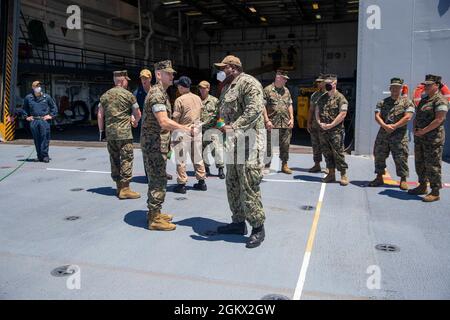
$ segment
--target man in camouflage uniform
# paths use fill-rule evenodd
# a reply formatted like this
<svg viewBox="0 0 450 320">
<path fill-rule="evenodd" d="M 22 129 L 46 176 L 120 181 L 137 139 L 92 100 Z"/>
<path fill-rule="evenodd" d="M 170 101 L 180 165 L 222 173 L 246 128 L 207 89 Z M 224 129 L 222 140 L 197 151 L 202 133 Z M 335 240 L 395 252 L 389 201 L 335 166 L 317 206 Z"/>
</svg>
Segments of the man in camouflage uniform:
<svg viewBox="0 0 450 320">
<path fill-rule="evenodd" d="M 146 69 L 142 69 L 139 77 L 141 81 L 141 83 L 138 87 L 133 93 L 133 94 L 136 98 L 137 102 L 139 105 L 141 112 L 143 112 L 146 97 L 151 88 L 152 74 L 150 70 Z M 141 128 L 141 122 L 139 122 L 137 130 L 138 136 L 140 136 Z M 167 173 L 167 177 L 168 181 L 173 179 L 172 175 L 171 175 Z M 146 175 L 147 177 L 147 172 Z"/>
<path fill-rule="evenodd" d="M 129 185 L 132 178 L 133 160 L 134 156 L 133 151 L 133 146 L 132 125 L 136 128 L 141 117 L 141 113 L 135 97 L 132 93 L 127 90 L 128 82 L 129 78 L 126 71 L 116 71 L 114 74 L 115 87 L 109 90 L 101 96 L 98 113 L 98 126 L 101 133 L 106 125 L 107 148 L 110 155 L 111 171 L 111 175 L 117 186 L 117 196 L 121 199 L 135 199 L 140 198 L 140 194 L 131 190 Z"/>
<path fill-rule="evenodd" d="M 347 186 L 349 182 L 346 173 L 348 166 L 345 161 L 344 146 L 344 120 L 346 116 L 348 108 L 348 103 L 345 97 L 336 89 L 337 79 L 337 75 L 325 75 L 325 88 L 328 93 L 318 98 L 316 105 L 316 119 L 320 127 L 320 139 L 321 149 L 324 155 L 329 172 L 322 182 L 326 183 L 335 182 L 336 178 L 335 173 L 336 168 L 340 171 L 341 175 L 340 185 Z"/>
<path fill-rule="evenodd" d="M 198 86 L 203 105 L 201 116 L 201 121 L 203 124 L 202 128 L 203 136 L 203 157 L 207 175 L 210 175 L 210 170 L 207 157 L 207 153 L 204 152 L 208 147 L 212 148 L 211 153 L 215 160 L 216 167 L 218 170 L 218 175 L 220 179 L 225 179 L 223 155 L 223 142 L 220 141 L 221 135 L 212 134 L 213 130 L 215 130 L 217 121 L 219 117 L 219 108 L 218 99 L 209 94 L 210 90 L 210 84 L 206 81 L 201 81 Z M 207 134 L 208 130 L 212 130 L 211 134 Z"/>
<path fill-rule="evenodd" d="M 148 175 L 148 226 L 149 230 L 169 231 L 175 230 L 176 226 L 170 222 L 174 216 L 161 213 L 161 209 L 165 199 L 166 194 L 167 180 L 166 170 L 167 160 L 171 138 L 171 131 L 176 130 L 181 130 L 188 133 L 192 132 L 191 128 L 186 127 L 179 124 L 170 119 L 172 111 L 168 95 L 166 91 L 168 87 L 172 85 L 175 71 L 170 60 L 155 63 L 155 74 L 157 81 L 156 85 L 152 86 L 145 100 L 141 133 L 141 146 L 145 168 Z"/>
<path fill-rule="evenodd" d="M 310 105 L 309 112 L 308 116 L 307 129 L 310 134 L 313 153 L 314 166 L 308 170 L 311 173 L 318 173 L 322 171 L 320 164 L 322 160 L 322 153 L 320 147 L 320 128 L 318 124 L 315 120 L 315 109 L 317 101 L 322 95 L 326 94 L 325 87 L 324 79 L 321 73 L 318 78 L 315 80 L 318 91 L 314 92 L 310 98 Z"/>
<path fill-rule="evenodd" d="M 431 192 L 422 200 L 425 202 L 432 202 L 440 200 L 440 190 L 442 187 L 441 164 L 442 160 L 443 148 L 445 141 L 445 133 L 444 124 L 448 110 L 448 100 L 439 92 L 442 85 L 441 77 L 436 75 L 427 75 L 424 83 L 426 96 L 421 99 L 416 110 L 416 117 L 414 121 L 415 149 L 415 162 L 416 172 L 419 178 L 419 186 L 409 191 L 410 194 L 419 195 L 428 194 L 427 182 L 430 182 Z"/>
<path fill-rule="evenodd" d="M 266 129 L 269 131 L 267 141 L 267 151 L 269 158 L 269 163 L 266 162 L 266 167 L 270 167 L 270 163 L 272 158 L 271 137 L 270 133 L 272 129 L 278 129 L 279 135 L 280 159 L 282 162 L 282 166 L 281 171 L 286 174 L 292 174 L 292 170 L 288 166 L 290 141 L 292 136 L 292 130 L 294 123 L 292 100 L 289 90 L 285 85 L 289 78 L 286 71 L 278 70 L 276 76 L 275 81 L 264 89 L 264 98 L 266 103 L 266 107 L 264 110 L 264 116 Z"/>
<path fill-rule="evenodd" d="M 377 187 L 384 184 L 383 177 L 385 173 L 386 164 L 386 160 L 390 152 L 392 153 L 396 167 L 397 176 L 401 177 L 400 184 L 400 190 L 408 190 L 408 186 L 406 180 L 409 175 L 408 160 L 409 150 L 408 145 L 407 124 L 413 117 L 415 110 L 414 104 L 406 97 L 401 97 L 401 92 L 403 85 L 403 79 L 392 77 L 390 87 L 391 96 L 383 100 L 378 103 L 375 112 L 375 120 L 380 125 L 380 129 L 376 138 L 374 147 L 375 167 L 375 172 L 377 176 L 373 181 L 369 183 L 369 187 Z"/>
<path fill-rule="evenodd" d="M 222 62 L 214 64 L 225 77 L 223 90 L 219 99 L 220 114 L 226 124 L 221 128 L 222 132 L 227 133 L 227 141 L 226 148 L 234 155 L 231 161 L 227 158 L 227 168 L 226 181 L 228 200 L 232 214 L 232 223 L 218 228 L 218 233 L 225 234 L 247 234 L 246 220 L 253 227 L 252 232 L 246 244 L 246 248 L 254 248 L 260 245 L 265 237 L 264 225 L 265 215 L 261 199 L 260 184 L 262 178 L 263 160 L 265 145 L 264 137 L 265 131 L 263 113 L 264 106 L 263 89 L 258 80 L 251 76 L 243 73 L 240 59 L 234 56 L 226 56 Z M 230 134 L 234 135 L 234 139 L 228 139 Z M 247 139 L 238 139 L 247 134 Z"/>
</svg>

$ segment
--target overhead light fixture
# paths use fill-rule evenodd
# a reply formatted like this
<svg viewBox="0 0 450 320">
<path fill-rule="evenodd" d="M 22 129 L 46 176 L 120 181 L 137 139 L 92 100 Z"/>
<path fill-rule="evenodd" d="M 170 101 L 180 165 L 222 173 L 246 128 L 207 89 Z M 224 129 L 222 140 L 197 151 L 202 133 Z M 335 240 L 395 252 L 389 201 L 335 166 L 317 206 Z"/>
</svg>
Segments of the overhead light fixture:
<svg viewBox="0 0 450 320">
<path fill-rule="evenodd" d="M 267 22 L 267 19 L 265 17 L 261 16 L 260 19 L 262 22 Z"/>
<path fill-rule="evenodd" d="M 206 21 L 202 23 L 205 25 L 211 25 L 216 24 L 219 22 L 215 21 Z"/>
<path fill-rule="evenodd" d="M 319 14 L 317 14 L 316 17 L 317 20 L 320 20 L 321 19 L 321 15 Z"/>
<path fill-rule="evenodd" d="M 248 8 L 252 13 L 256 13 L 258 11 L 252 6 Z"/>
<path fill-rule="evenodd" d="M 182 2 L 179 0 L 173 0 L 175 1 L 171 1 L 163 2 L 163 5 L 167 5 L 178 4 Z"/>
<path fill-rule="evenodd" d="M 350 4 L 354 4 L 359 3 L 359 0 L 351 0 L 353 1 L 349 1 L 346 3 Z"/>
<path fill-rule="evenodd" d="M 198 16 L 202 15 L 202 12 L 196 11 L 189 11 L 185 13 L 187 16 Z"/>
<path fill-rule="evenodd" d="M 312 6 L 314 10 L 318 10 L 319 8 L 319 4 L 317 3 L 313 3 Z"/>
<path fill-rule="evenodd" d="M 355 10 L 349 10 L 346 12 L 351 13 L 357 13 L 360 11 L 357 9 L 353 9 Z"/>
</svg>

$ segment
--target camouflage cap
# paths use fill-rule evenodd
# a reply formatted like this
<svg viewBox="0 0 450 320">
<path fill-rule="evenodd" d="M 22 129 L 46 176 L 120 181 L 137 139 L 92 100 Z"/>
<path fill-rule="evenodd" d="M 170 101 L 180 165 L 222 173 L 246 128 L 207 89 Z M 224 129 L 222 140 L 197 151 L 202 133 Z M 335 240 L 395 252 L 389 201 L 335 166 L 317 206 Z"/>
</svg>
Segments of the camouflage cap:
<svg viewBox="0 0 450 320">
<path fill-rule="evenodd" d="M 324 80 L 324 76 L 321 72 L 319 75 L 315 80 L 315 82 L 323 82 Z"/>
<path fill-rule="evenodd" d="M 203 88 L 208 88 L 209 90 L 210 86 L 210 83 L 206 81 L 201 81 L 198 86 L 198 87 Z"/>
<path fill-rule="evenodd" d="M 175 73 L 177 72 L 173 69 L 171 60 L 166 60 L 162 61 L 155 63 L 154 68 L 155 66 L 155 70 L 168 72 L 171 73 Z"/>
<path fill-rule="evenodd" d="M 128 73 L 127 70 L 123 70 L 119 71 L 114 71 L 113 73 L 114 77 L 124 77 L 128 80 L 132 80 L 128 77 Z"/>
<path fill-rule="evenodd" d="M 396 77 L 395 77 L 390 80 L 390 85 L 393 86 L 403 86 L 404 82 L 404 80 L 400 78 Z"/>
<path fill-rule="evenodd" d="M 35 81 L 32 83 L 32 87 L 37 87 L 41 85 L 41 82 L 39 81 Z"/>
<path fill-rule="evenodd" d="M 144 70 L 141 70 L 139 78 L 145 77 L 146 78 L 152 78 L 152 74 L 150 70 L 146 69 L 142 69 Z"/>
<path fill-rule="evenodd" d="M 421 84 L 425 84 L 425 85 L 429 84 L 433 84 L 437 83 L 437 84 L 441 83 L 442 77 L 440 76 L 429 74 L 427 76 L 426 74 L 425 81 Z"/>
<path fill-rule="evenodd" d="M 324 81 L 330 82 L 338 80 L 337 79 L 337 75 L 335 74 L 327 74 L 323 76 Z"/>
<path fill-rule="evenodd" d="M 241 67 L 242 67 L 242 64 L 239 58 L 235 56 L 231 55 L 228 56 L 227 56 L 219 63 L 215 63 L 214 65 L 219 68 L 222 68 L 226 66 L 227 65 L 235 65 Z"/>
<path fill-rule="evenodd" d="M 276 73 L 279 77 L 280 76 L 288 80 L 289 79 L 290 79 L 288 75 L 288 71 L 279 69 L 279 71 L 278 69 Z"/>
</svg>

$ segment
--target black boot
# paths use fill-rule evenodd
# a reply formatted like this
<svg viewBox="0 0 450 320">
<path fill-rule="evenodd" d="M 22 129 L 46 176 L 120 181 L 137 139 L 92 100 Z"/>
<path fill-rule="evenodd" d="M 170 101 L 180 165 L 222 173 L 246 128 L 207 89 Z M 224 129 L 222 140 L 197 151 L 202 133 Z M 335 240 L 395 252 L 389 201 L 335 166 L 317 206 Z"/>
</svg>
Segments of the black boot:
<svg viewBox="0 0 450 320">
<path fill-rule="evenodd" d="M 205 182 L 205 180 L 199 180 L 198 183 L 194 184 L 194 189 L 203 191 L 207 191 L 207 186 Z"/>
<path fill-rule="evenodd" d="M 173 178 L 173 176 L 167 173 L 166 172 L 166 176 L 167 180 L 172 180 Z"/>
<path fill-rule="evenodd" d="M 253 228 L 251 235 L 248 240 L 246 246 L 248 248 L 255 248 L 257 247 L 264 241 L 265 237 L 265 233 L 264 226 L 262 226 L 258 228 Z"/>
<path fill-rule="evenodd" d="M 178 184 L 174 189 L 174 191 L 175 193 L 186 194 L 186 188 L 185 184 Z"/>
<path fill-rule="evenodd" d="M 205 168 L 206 176 L 210 176 L 211 175 L 209 166 L 205 166 Z"/>
<path fill-rule="evenodd" d="M 218 171 L 218 175 L 220 179 L 225 179 L 225 176 L 223 168 L 219 168 Z"/>
<path fill-rule="evenodd" d="M 220 234 L 231 234 L 246 235 L 248 232 L 247 227 L 245 222 L 240 222 L 242 223 L 234 223 L 228 224 L 224 226 L 221 226 L 217 228 L 217 232 Z"/>
</svg>

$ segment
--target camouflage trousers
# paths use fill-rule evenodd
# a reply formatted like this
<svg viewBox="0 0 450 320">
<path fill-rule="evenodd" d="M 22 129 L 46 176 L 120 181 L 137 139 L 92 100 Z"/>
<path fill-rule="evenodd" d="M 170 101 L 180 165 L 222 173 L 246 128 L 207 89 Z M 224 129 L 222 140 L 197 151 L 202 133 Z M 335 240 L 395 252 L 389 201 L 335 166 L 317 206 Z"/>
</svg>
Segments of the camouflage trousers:
<svg viewBox="0 0 450 320">
<path fill-rule="evenodd" d="M 155 213 L 160 213 L 165 200 L 167 184 L 167 176 L 166 172 L 167 158 L 167 154 L 165 153 L 151 151 L 149 143 L 142 143 L 142 149 L 144 164 L 148 179 L 148 183 L 147 204 L 150 214 Z"/>
<path fill-rule="evenodd" d="M 232 222 L 237 223 L 247 221 L 253 228 L 257 228 L 263 225 L 265 221 L 265 214 L 263 208 L 261 197 L 260 185 L 262 178 L 262 170 L 261 166 L 244 164 L 232 164 L 227 165 L 226 180 L 227 193 L 229 205 L 232 212 Z"/>
<path fill-rule="evenodd" d="M 317 121 L 313 120 L 313 124 L 312 125 L 310 134 L 312 147 L 313 153 L 313 159 L 315 163 L 320 163 L 322 160 L 322 154 L 320 146 L 320 129 L 318 123 L 317 125 Z"/>
<path fill-rule="evenodd" d="M 292 136 L 292 129 L 286 128 L 281 128 L 279 129 L 275 129 L 273 130 L 278 130 L 279 134 L 280 161 L 284 162 L 288 162 L 289 158 L 289 152 L 290 144 Z M 265 162 L 266 163 L 270 163 L 272 159 L 273 155 L 272 154 L 272 137 L 271 132 L 267 131 L 267 158 Z"/>
<path fill-rule="evenodd" d="M 342 171 L 348 169 L 348 165 L 345 161 L 344 144 L 344 130 L 336 130 L 326 131 L 320 130 L 320 148 L 325 158 L 327 169 L 337 169 L 338 171 Z"/>
<path fill-rule="evenodd" d="M 382 129 L 381 129 L 377 136 L 374 146 L 375 170 L 375 174 L 385 174 L 386 160 L 389 156 L 390 153 L 392 153 L 396 168 L 396 173 L 398 177 L 409 177 L 408 159 L 409 151 L 407 135 L 400 132 L 398 134 L 394 133 L 390 135 Z"/>
<path fill-rule="evenodd" d="M 128 183 L 131 181 L 132 177 L 133 162 L 134 156 L 132 139 L 128 140 L 112 140 L 107 142 L 107 148 L 110 156 L 111 172 L 111 176 L 114 182 Z"/>
<path fill-rule="evenodd" d="M 444 143 L 442 142 L 435 143 L 431 143 L 427 139 L 415 137 L 415 164 L 416 172 L 419 178 L 419 183 L 425 183 L 429 182 L 432 189 L 442 189 L 442 176 L 441 172 L 442 164 L 442 159 Z"/>
<path fill-rule="evenodd" d="M 220 141 L 218 136 L 212 136 L 211 139 L 213 141 L 203 141 L 203 146 L 202 151 L 204 162 L 206 167 L 210 167 L 210 162 L 209 164 L 207 156 L 208 154 L 204 152 L 211 149 L 211 155 L 213 156 L 215 163 L 217 169 L 222 168 L 224 168 L 224 158 L 223 141 Z"/>
</svg>

